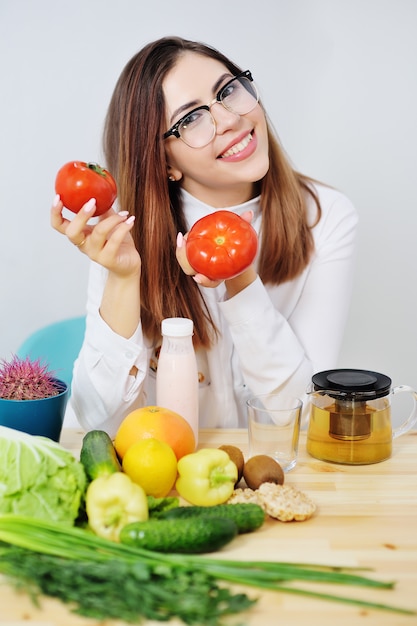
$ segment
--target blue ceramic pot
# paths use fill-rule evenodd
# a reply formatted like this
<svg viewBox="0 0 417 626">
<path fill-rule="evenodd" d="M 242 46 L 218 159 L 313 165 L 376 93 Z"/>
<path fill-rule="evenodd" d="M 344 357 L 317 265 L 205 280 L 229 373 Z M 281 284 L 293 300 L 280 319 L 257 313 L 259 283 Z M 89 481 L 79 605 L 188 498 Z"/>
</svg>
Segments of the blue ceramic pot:
<svg viewBox="0 0 417 626">
<path fill-rule="evenodd" d="M 64 381 L 57 379 L 52 379 L 59 390 L 57 395 L 41 399 L 25 400 L 17 400 L 0 398 L 0 425 L 22 431 L 32 435 L 38 435 L 47 437 L 55 441 L 59 442 L 67 404 L 69 395 L 69 389 L 67 385 Z"/>
</svg>

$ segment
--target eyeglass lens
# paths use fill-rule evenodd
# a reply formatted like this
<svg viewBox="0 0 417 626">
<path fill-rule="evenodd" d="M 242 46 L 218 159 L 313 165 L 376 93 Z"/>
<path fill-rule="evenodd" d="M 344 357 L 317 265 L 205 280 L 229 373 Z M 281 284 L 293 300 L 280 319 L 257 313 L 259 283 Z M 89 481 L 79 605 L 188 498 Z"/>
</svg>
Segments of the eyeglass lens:
<svg viewBox="0 0 417 626">
<path fill-rule="evenodd" d="M 258 93 L 254 84 L 247 78 L 243 76 L 234 78 L 226 84 L 219 93 L 216 99 L 219 102 L 228 110 L 233 113 L 240 115 L 244 115 L 254 109 L 258 101 Z M 178 129 L 180 135 L 184 142 L 191 147 L 202 147 L 208 144 L 213 139 L 215 132 L 215 123 L 210 111 L 205 108 L 198 108 L 184 118 Z"/>
</svg>

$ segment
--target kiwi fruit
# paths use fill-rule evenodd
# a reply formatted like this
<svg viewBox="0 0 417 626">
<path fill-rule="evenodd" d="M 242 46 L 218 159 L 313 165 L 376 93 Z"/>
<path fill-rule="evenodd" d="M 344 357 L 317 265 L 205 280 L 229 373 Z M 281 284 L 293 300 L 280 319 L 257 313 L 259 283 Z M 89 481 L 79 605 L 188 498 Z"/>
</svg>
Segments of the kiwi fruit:
<svg viewBox="0 0 417 626">
<path fill-rule="evenodd" d="M 243 477 L 247 485 L 250 489 L 255 490 L 259 488 L 261 484 L 268 482 L 282 485 L 284 482 L 284 473 L 282 468 L 278 462 L 270 456 L 261 454 L 253 456 L 244 464 Z"/>
<path fill-rule="evenodd" d="M 238 473 L 238 477 L 235 486 L 239 483 L 243 475 L 244 467 L 245 464 L 243 452 L 238 447 L 231 445 L 222 445 L 218 447 L 227 453 L 232 461 L 234 462 L 237 467 Z"/>
</svg>

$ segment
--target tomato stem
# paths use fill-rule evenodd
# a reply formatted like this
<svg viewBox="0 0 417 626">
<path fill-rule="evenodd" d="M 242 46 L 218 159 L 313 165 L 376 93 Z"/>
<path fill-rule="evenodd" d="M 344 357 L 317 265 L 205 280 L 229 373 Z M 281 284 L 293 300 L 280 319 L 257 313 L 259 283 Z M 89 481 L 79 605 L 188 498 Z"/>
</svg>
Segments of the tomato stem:
<svg viewBox="0 0 417 626">
<path fill-rule="evenodd" d="M 101 166 L 96 163 L 92 162 L 88 162 L 90 163 L 87 163 L 87 167 L 95 172 L 105 178 L 107 177 L 107 175 L 105 171 Z"/>
</svg>

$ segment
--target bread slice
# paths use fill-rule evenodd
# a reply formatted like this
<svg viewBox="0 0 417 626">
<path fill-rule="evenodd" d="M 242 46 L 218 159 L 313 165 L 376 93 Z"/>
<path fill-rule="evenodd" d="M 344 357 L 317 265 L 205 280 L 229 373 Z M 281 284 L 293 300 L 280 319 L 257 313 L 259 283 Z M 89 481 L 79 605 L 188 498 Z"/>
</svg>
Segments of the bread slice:
<svg viewBox="0 0 417 626">
<path fill-rule="evenodd" d="M 284 522 L 293 521 L 304 521 L 312 517 L 316 510 L 316 506 L 312 500 L 303 492 L 288 485 L 280 485 L 273 483 L 263 483 L 257 490 L 253 490 L 246 488 L 240 488 L 236 489 L 228 501 L 229 503 L 248 502 L 252 502 L 260 505 L 269 516 Z"/>
</svg>

